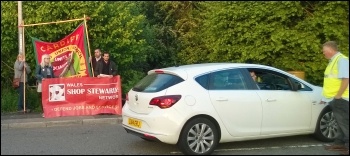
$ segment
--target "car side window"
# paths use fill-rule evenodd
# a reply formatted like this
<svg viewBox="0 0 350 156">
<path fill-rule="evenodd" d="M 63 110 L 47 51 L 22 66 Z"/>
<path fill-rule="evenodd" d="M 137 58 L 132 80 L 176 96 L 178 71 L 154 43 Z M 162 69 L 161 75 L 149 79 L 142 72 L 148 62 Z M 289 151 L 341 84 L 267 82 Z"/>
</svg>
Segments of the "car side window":
<svg viewBox="0 0 350 156">
<path fill-rule="evenodd" d="M 256 77 L 256 82 L 260 89 L 261 90 L 292 90 L 292 88 L 287 77 L 273 71 L 262 69 L 247 69 L 250 71 L 254 71 L 257 78 Z"/>
<path fill-rule="evenodd" d="M 195 81 L 203 87 L 203 88 L 208 89 L 208 80 L 209 74 L 204 75 L 200 76 L 196 78 L 195 77 Z"/>
<path fill-rule="evenodd" d="M 243 75 L 239 69 L 229 69 L 231 70 L 226 70 L 214 72 L 210 74 L 209 81 L 209 89 L 212 90 L 245 90 L 248 88 L 243 76 Z"/>
<path fill-rule="evenodd" d="M 288 79 L 274 74 L 272 73 L 263 73 L 265 74 L 261 76 L 262 82 L 258 84 L 260 88 L 260 89 L 265 90 L 291 90 L 291 87 L 288 82 Z"/>
</svg>

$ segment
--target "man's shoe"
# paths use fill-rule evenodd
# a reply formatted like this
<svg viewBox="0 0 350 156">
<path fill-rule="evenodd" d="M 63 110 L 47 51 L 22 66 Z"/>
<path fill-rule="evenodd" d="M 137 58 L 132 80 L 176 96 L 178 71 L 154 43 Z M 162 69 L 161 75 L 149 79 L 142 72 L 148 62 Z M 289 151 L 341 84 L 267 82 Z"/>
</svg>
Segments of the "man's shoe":
<svg viewBox="0 0 350 156">
<path fill-rule="evenodd" d="M 330 146 L 326 146 L 325 148 L 326 150 L 335 151 L 340 151 L 349 150 L 343 145 L 332 145 Z"/>
<path fill-rule="evenodd" d="M 32 111 L 30 109 L 26 109 L 26 112 L 29 113 Z"/>
<path fill-rule="evenodd" d="M 339 154 L 342 155 L 349 155 L 349 150 L 345 150 L 347 151 L 343 151 Z"/>
</svg>

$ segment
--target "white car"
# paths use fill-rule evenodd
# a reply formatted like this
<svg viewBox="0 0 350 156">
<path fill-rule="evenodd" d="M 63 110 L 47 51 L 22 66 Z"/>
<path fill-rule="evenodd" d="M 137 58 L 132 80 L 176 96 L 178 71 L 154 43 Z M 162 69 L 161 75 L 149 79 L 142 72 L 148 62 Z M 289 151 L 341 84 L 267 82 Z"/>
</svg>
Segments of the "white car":
<svg viewBox="0 0 350 156">
<path fill-rule="evenodd" d="M 224 63 L 205 63 L 150 70 L 147 75 L 130 90 L 122 110 L 122 124 L 126 131 L 147 140 L 157 140 L 169 144 L 177 144 L 180 150 L 185 154 L 201 155 L 211 154 L 219 143 L 299 135 L 312 134 L 322 141 L 333 141 L 337 131 L 337 125 L 328 104 L 320 104 L 322 88 L 311 84 L 291 74 L 272 67 L 254 64 Z M 250 74 L 253 70 L 257 77 L 255 82 Z"/>
</svg>

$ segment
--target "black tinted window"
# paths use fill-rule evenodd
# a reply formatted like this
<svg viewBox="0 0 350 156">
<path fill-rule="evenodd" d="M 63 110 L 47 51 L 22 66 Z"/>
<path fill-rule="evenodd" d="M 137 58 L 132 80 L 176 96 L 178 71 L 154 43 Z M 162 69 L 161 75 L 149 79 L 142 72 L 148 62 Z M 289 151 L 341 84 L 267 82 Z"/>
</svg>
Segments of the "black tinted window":
<svg viewBox="0 0 350 156">
<path fill-rule="evenodd" d="M 203 88 L 208 89 L 208 77 L 210 76 L 206 75 L 202 75 L 204 76 L 200 76 L 195 79 L 197 83 L 199 83 Z"/>
<path fill-rule="evenodd" d="M 183 79 L 177 76 L 169 74 L 162 74 L 155 73 L 148 75 L 145 77 L 135 85 L 132 89 L 132 90 L 140 92 L 157 92 L 163 90 L 167 88 L 183 81 L 184 81 Z"/>
<path fill-rule="evenodd" d="M 258 78 L 259 81 L 257 82 L 260 89 L 263 90 L 291 90 L 291 87 L 289 83 L 287 78 L 285 77 L 280 76 L 280 74 L 277 74 L 273 72 L 266 70 L 262 70 L 256 74 Z"/>
</svg>

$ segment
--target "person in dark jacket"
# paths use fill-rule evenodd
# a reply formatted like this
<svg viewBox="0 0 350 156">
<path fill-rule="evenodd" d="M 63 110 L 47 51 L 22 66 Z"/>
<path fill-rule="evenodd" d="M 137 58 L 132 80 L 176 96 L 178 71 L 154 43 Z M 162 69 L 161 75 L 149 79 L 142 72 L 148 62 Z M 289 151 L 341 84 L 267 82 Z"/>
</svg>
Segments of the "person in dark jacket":
<svg viewBox="0 0 350 156">
<path fill-rule="evenodd" d="M 98 63 L 103 61 L 101 54 L 101 50 L 100 49 L 96 49 L 94 52 L 94 56 L 96 57 L 92 58 L 90 56 L 90 63 L 92 63 L 92 68 L 94 75 L 94 77 L 97 77 L 98 76 L 97 67 L 96 67 Z"/>
<path fill-rule="evenodd" d="M 104 52 L 103 55 L 103 61 L 97 63 L 96 68 L 97 69 L 96 72 L 97 77 L 112 77 L 117 75 L 117 66 L 115 62 L 114 62 L 109 59 L 109 54 L 108 52 Z"/>
<path fill-rule="evenodd" d="M 41 84 L 43 79 L 50 78 L 55 78 L 54 74 L 53 67 L 51 64 L 50 60 L 50 56 L 48 54 L 44 54 L 43 56 L 42 54 L 41 62 L 38 66 L 37 64 L 36 70 L 35 77 L 36 75 L 38 85 L 37 88 L 37 92 L 39 93 L 40 97 L 40 101 L 42 101 L 42 86 Z M 43 112 L 42 116 L 44 117 L 44 113 L 43 104 L 41 104 L 41 107 Z"/>
</svg>

